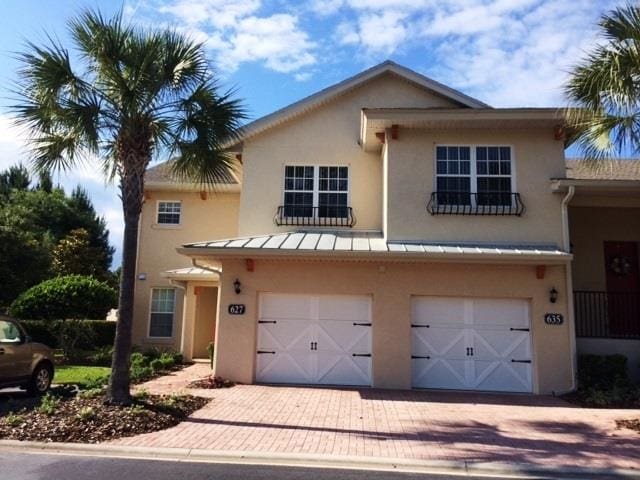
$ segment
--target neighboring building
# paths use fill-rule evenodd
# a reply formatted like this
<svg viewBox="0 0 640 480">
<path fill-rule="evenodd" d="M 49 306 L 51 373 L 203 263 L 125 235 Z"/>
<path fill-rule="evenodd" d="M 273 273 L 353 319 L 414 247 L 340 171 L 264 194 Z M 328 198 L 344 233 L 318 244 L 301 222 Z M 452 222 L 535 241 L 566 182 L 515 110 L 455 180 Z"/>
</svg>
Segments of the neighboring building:
<svg viewBox="0 0 640 480">
<path fill-rule="evenodd" d="M 574 389 L 576 344 L 572 288 L 606 291 L 604 282 L 580 283 L 581 250 L 604 256 L 602 242 L 640 239 L 639 223 L 629 207 L 640 206 L 627 194 L 637 192 L 634 181 L 608 182 L 604 200 L 597 190 L 600 180 L 584 181 L 565 173 L 566 130 L 557 109 L 495 109 L 392 62 L 386 62 L 247 125 L 240 143 L 229 148 L 238 158 L 238 175 L 210 193 L 172 181 L 165 163 L 148 170 L 141 224 L 134 334 L 135 344 L 180 349 L 187 358 L 206 357 L 206 346 L 215 339 L 215 374 L 240 382 L 356 385 L 389 388 L 437 388 L 542 393 L 563 392 Z M 589 208 L 603 222 L 608 220 L 605 204 L 618 218 L 634 223 L 635 232 L 596 235 L 580 232 L 580 222 L 571 222 L 576 257 L 573 280 L 568 218 Z M 592 322 L 607 322 L 613 310 L 602 311 Z M 604 278 L 605 272 L 592 270 L 589 278 Z M 572 172 L 587 170 L 582 164 L 573 164 Z M 617 261 L 627 275 L 627 260 Z M 606 336 L 622 331 L 608 329 Z"/>
</svg>

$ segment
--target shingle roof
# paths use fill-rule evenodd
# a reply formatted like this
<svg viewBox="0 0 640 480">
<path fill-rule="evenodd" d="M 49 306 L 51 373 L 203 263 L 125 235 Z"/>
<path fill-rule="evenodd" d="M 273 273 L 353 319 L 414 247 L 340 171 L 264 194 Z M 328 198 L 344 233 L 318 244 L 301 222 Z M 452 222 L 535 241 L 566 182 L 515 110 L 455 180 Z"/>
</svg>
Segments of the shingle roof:
<svg viewBox="0 0 640 480">
<path fill-rule="evenodd" d="M 171 170 L 173 159 L 148 168 L 145 173 L 145 182 L 154 183 L 182 183 L 171 174 Z M 226 178 L 219 182 L 219 184 L 235 184 L 238 182 L 230 173 Z"/>
<path fill-rule="evenodd" d="M 600 160 L 568 159 L 566 162 L 566 178 L 580 180 L 640 180 L 640 159 L 614 159 Z"/>
<path fill-rule="evenodd" d="M 508 257 L 540 256 L 565 257 L 570 256 L 553 245 L 522 245 L 448 244 L 442 243 L 386 241 L 379 232 L 372 233 L 364 232 L 327 232 L 300 231 L 258 236 L 185 244 L 183 249 L 195 251 L 201 249 L 231 252 L 274 253 L 345 253 L 360 254 L 364 253 L 398 255 L 422 255 L 435 257 L 457 255 L 473 258 L 480 258 L 484 255 L 496 255 Z"/>
</svg>

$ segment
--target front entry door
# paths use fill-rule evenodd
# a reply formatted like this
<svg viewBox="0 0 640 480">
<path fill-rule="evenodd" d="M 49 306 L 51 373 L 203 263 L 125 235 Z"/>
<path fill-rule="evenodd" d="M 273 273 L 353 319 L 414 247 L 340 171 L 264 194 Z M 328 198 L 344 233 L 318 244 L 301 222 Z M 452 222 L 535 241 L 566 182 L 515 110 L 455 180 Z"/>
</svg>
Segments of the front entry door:
<svg viewBox="0 0 640 480">
<path fill-rule="evenodd" d="M 637 242 L 622 242 L 606 241 L 604 245 L 604 251 L 606 275 L 608 325 L 609 323 L 609 334 L 622 336 L 631 335 L 637 335 L 640 331 L 640 272 L 638 258 Z"/>
</svg>

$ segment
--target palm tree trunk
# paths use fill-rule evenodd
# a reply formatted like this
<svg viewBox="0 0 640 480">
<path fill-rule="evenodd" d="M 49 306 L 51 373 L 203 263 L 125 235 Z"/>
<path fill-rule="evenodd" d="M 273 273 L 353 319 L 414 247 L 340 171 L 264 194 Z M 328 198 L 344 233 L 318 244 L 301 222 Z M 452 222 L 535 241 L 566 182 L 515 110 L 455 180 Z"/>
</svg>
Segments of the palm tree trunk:
<svg viewBox="0 0 640 480">
<path fill-rule="evenodd" d="M 112 369 L 105 401 L 113 405 L 130 405 L 132 401 L 130 390 L 130 358 L 132 342 L 132 332 L 136 275 L 138 232 L 144 192 L 144 173 L 150 158 L 150 153 L 149 143 L 144 136 L 144 132 L 137 132 L 139 136 L 126 137 L 120 142 L 120 146 L 124 151 L 119 158 L 125 159 L 122 163 L 120 187 L 124 218 L 123 254 L 119 298 L 119 311 L 112 360 Z"/>
<path fill-rule="evenodd" d="M 130 405 L 132 401 L 130 390 L 130 359 L 132 340 L 132 333 L 136 267 L 138 232 L 139 215 L 128 215 L 125 207 L 125 221 L 123 245 L 123 256 L 119 297 L 119 309 L 111 368 L 112 368 L 106 399 L 109 404 L 120 405 Z"/>
</svg>

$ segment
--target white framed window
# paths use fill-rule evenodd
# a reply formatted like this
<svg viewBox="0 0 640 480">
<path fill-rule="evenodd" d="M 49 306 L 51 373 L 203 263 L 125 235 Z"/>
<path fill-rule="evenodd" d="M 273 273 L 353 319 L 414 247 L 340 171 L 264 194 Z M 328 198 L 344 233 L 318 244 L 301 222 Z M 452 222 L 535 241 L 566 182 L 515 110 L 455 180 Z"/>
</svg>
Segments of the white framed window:
<svg viewBox="0 0 640 480">
<path fill-rule="evenodd" d="M 173 328 L 175 312 L 175 289 L 171 288 L 151 288 L 151 302 L 149 328 L 149 337 L 154 338 L 168 338 L 173 336 Z"/>
<path fill-rule="evenodd" d="M 285 169 L 284 182 L 284 200 L 283 217 L 324 218 L 348 218 L 349 192 L 349 168 L 345 166 L 306 166 L 286 165 Z"/>
<path fill-rule="evenodd" d="M 513 173 L 512 156 L 512 150 L 511 146 L 493 145 L 437 145 L 435 154 L 436 162 L 436 188 L 438 205 L 454 205 L 488 207 L 496 207 L 511 206 L 513 201 L 512 194 L 514 190 L 515 180 Z"/>
<path fill-rule="evenodd" d="M 181 201 L 158 201 L 157 206 L 157 224 L 162 225 L 180 225 L 181 221 Z"/>
</svg>

